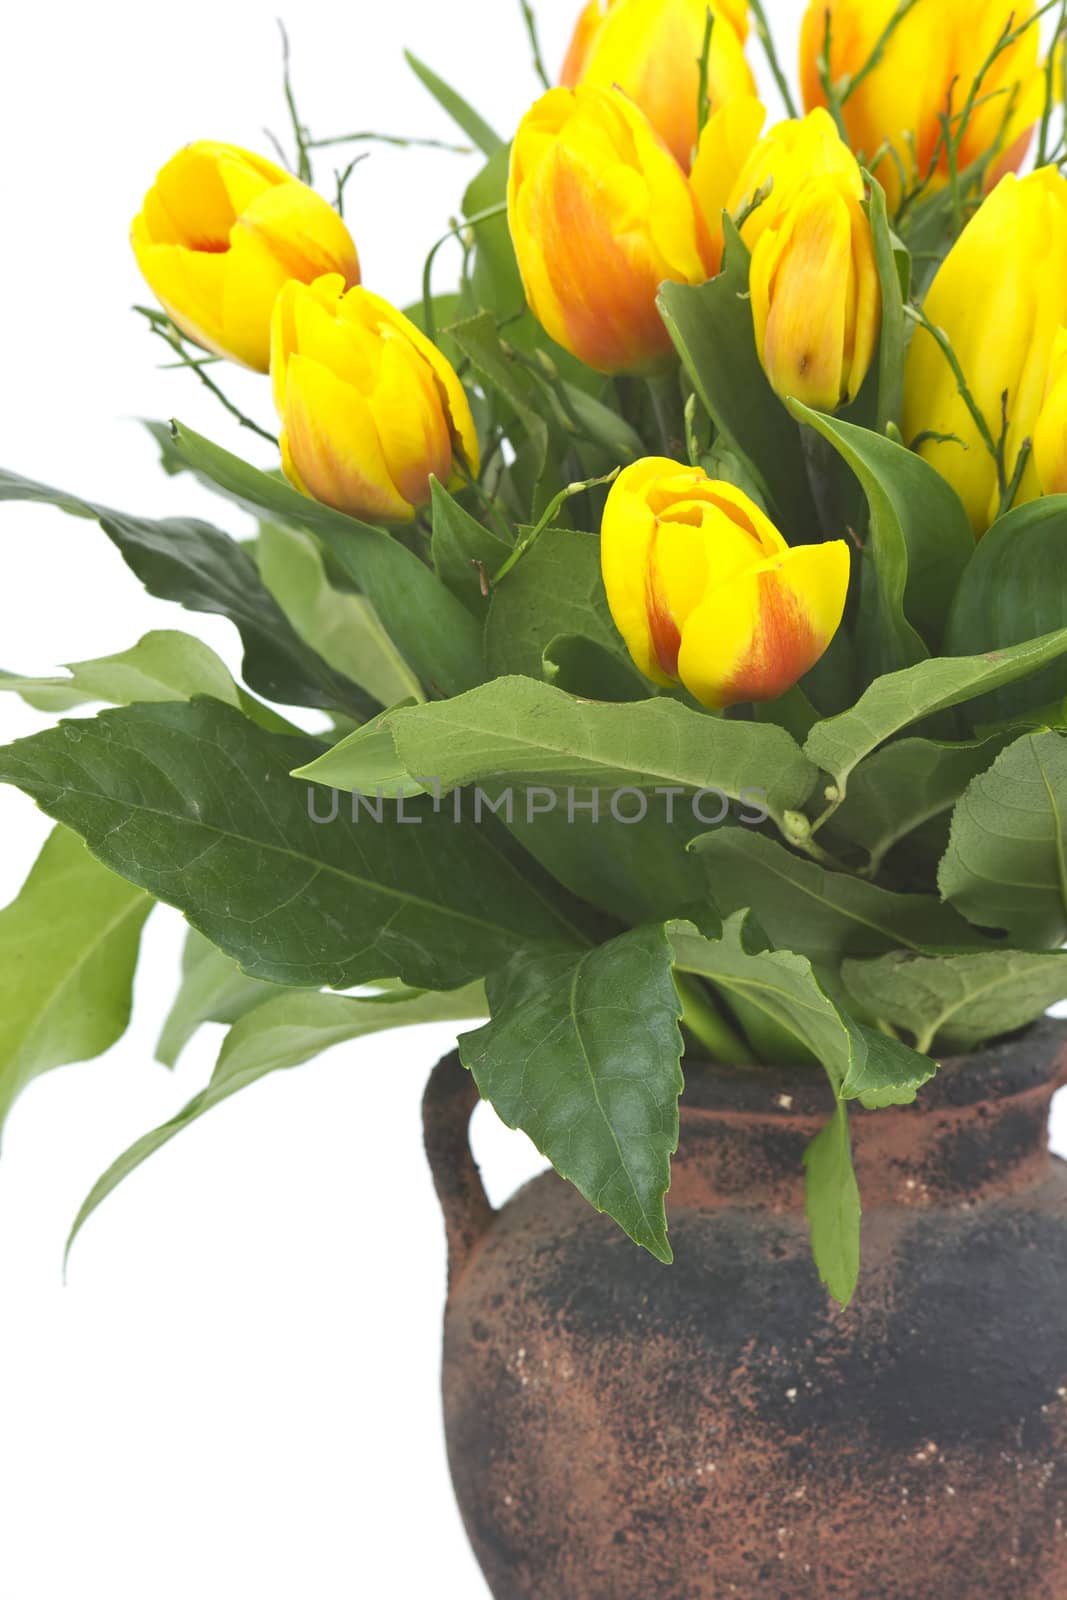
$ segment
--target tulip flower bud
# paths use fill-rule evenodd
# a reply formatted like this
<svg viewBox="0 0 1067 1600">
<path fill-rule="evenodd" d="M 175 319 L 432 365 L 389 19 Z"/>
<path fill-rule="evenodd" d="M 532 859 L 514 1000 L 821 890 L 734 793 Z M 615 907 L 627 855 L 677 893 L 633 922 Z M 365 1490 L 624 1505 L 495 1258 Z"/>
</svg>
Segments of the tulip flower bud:
<svg viewBox="0 0 1067 1600">
<path fill-rule="evenodd" d="M 680 683 L 705 706 L 717 710 L 741 702 L 770 700 L 781 696 L 817 663 L 841 624 L 849 582 L 851 553 L 845 541 L 790 548 L 766 516 L 737 488 L 667 459 L 648 458 L 625 469 L 610 491 L 602 524 L 602 566 L 609 607 L 639 671 L 662 687 Z"/>
<path fill-rule="evenodd" d="M 1045 397 L 1058 330 L 1067 323 L 1067 182 L 1054 167 L 1045 167 L 1020 180 L 1009 174 L 983 203 L 939 268 L 923 307 L 930 322 L 946 335 L 966 379 L 969 394 L 993 442 L 1001 439 L 1006 395 L 1008 428 L 1004 448 L 1005 474 L 1010 481 L 1025 441 L 1032 440 Z M 979 537 L 997 516 L 1001 497 L 997 463 L 961 393 L 953 369 L 933 336 L 919 327 L 912 342 L 905 373 L 904 435 L 957 491 Z M 1041 489 L 1037 465 L 1029 460 L 1016 499 L 1021 503 L 1037 497 Z"/>
<path fill-rule="evenodd" d="M 550 336 L 591 368 L 606 373 L 653 371 L 671 355 L 671 343 L 656 306 L 658 286 L 665 280 L 698 284 L 709 278 L 716 262 L 707 228 L 685 176 L 642 112 L 621 93 L 609 89 L 582 87 L 549 91 L 523 118 L 512 148 L 508 201 L 511 234 L 529 305 Z"/>
<path fill-rule="evenodd" d="M 830 412 L 855 399 L 871 366 L 880 333 L 882 302 L 871 225 L 854 190 L 837 178 L 811 178 L 779 221 L 761 232 L 751 260 L 750 290 L 757 349 L 770 384 L 782 398 L 795 398 L 818 410 Z"/>
<path fill-rule="evenodd" d="M 1005 29 L 1020 30 L 1037 15 L 1037 0 L 919 0 L 894 27 L 878 61 L 843 102 L 842 111 L 850 145 L 871 164 L 894 210 L 903 196 L 905 174 L 908 189 L 929 180 L 930 188 L 941 188 L 950 178 L 950 160 L 943 136 L 941 117 L 960 113 Z M 992 150 L 996 153 L 989 172 L 990 187 L 1006 172 L 1021 166 L 1045 99 L 1037 22 L 999 53 L 983 76 L 954 162 L 961 171 Z M 830 77 L 836 83 L 856 77 L 867 64 L 898 9 L 898 0 L 811 0 L 802 27 L 800 55 L 804 102 L 808 108 L 827 105 L 821 70 L 829 12 L 831 37 Z"/>
<path fill-rule="evenodd" d="M 479 467 L 478 441 L 466 393 L 449 362 L 411 322 L 382 299 L 359 286 L 347 291 L 341 275 L 328 275 L 309 286 L 290 280 L 278 295 L 273 318 L 271 372 L 275 401 L 284 428 L 280 440 L 285 474 L 300 491 L 343 512 L 372 521 L 407 522 L 430 499 L 431 475 L 448 484 L 458 462 L 475 475 Z"/>
<path fill-rule="evenodd" d="M 1042 495 L 1067 494 L 1067 328 L 1060 328 L 1054 341 L 1044 401 L 1033 435 L 1034 464 Z"/>
<path fill-rule="evenodd" d="M 232 145 L 203 141 L 186 146 L 163 167 L 132 226 L 131 240 L 142 274 L 177 328 L 210 351 L 265 373 L 269 368 L 271 315 L 278 291 L 291 278 L 307 283 L 327 273 L 339 273 L 348 287 L 360 283 L 360 268 L 356 248 L 341 217 L 324 199 L 268 160 Z"/>
<path fill-rule="evenodd" d="M 606 88 L 617 87 L 642 109 L 684 169 L 688 171 L 697 142 L 701 60 L 710 0 L 593 0 L 581 14 L 560 79 L 565 88 L 585 84 Z M 708 60 L 707 88 L 711 107 L 719 107 L 737 94 L 754 94 L 754 79 L 742 46 L 748 27 L 746 0 L 714 0 L 710 7 L 714 20 Z"/>
</svg>

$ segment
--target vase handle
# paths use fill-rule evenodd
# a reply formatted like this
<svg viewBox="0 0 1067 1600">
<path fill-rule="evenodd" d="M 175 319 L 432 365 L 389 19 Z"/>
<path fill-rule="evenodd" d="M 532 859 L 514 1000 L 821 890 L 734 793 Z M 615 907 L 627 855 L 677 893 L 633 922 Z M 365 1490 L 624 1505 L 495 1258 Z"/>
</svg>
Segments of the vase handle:
<svg viewBox="0 0 1067 1600">
<path fill-rule="evenodd" d="M 496 1215 L 488 1199 L 469 1142 L 469 1123 L 479 1098 L 473 1075 L 462 1066 L 457 1051 L 440 1060 L 431 1075 L 423 1099 L 423 1125 L 425 1150 L 445 1220 L 448 1251 L 450 1292 Z"/>
</svg>

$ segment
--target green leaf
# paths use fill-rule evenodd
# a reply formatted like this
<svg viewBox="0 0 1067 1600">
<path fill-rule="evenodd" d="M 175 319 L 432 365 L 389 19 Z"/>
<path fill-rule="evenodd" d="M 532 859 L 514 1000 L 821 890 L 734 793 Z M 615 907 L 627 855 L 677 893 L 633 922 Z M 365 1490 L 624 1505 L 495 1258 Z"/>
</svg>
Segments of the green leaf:
<svg viewBox="0 0 1067 1600">
<path fill-rule="evenodd" d="M 549 473 L 551 442 L 549 429 L 541 412 L 541 398 L 530 375 L 517 365 L 511 352 L 504 346 L 494 311 L 485 310 L 449 328 L 449 335 L 469 362 L 476 377 L 486 393 L 502 400 L 508 413 L 514 415 L 530 444 L 530 475 L 537 491 L 533 504 L 534 516 L 538 515 L 560 486 L 555 482 L 549 490 L 545 481 Z"/>
<path fill-rule="evenodd" d="M 91 702 L 119 705 L 166 702 L 208 695 L 245 712 L 251 719 L 274 731 L 292 731 L 286 721 L 237 687 L 224 664 L 210 648 L 194 637 L 178 631 L 158 630 L 145 635 L 132 649 L 116 655 L 67 665 L 68 678 L 30 679 L 0 675 L 0 690 L 13 690 L 41 710 L 60 711 Z"/>
<path fill-rule="evenodd" d="M 920 457 L 890 439 L 790 401 L 789 411 L 830 443 L 855 474 L 867 498 L 871 513 L 865 555 L 872 562 L 877 581 L 877 627 L 879 648 L 875 655 L 875 672 L 913 665 L 940 648 L 947 610 L 965 568 L 974 551 L 974 532 L 960 499 L 940 475 Z"/>
<path fill-rule="evenodd" d="M 156 1049 L 156 1059 L 163 1065 L 174 1067 L 187 1044 L 204 1023 L 232 1023 L 247 1012 L 280 992 L 277 987 L 245 976 L 235 962 L 191 927 L 187 934 L 183 953 L 181 986 L 165 1022 Z"/>
<path fill-rule="evenodd" d="M 490 156 L 503 147 L 504 142 L 465 100 L 410 51 L 405 51 L 405 59 L 418 78 L 442 108 L 483 153 Z"/>
<path fill-rule="evenodd" d="M 842 971 L 847 988 L 868 1014 L 914 1035 L 919 1048 L 967 1052 L 1032 1023 L 1053 1005 L 1067 998 L 1067 953 L 1033 953 L 1005 950 L 996 952 L 939 957 L 924 957 L 900 953 L 865 962 L 847 961 Z"/>
<path fill-rule="evenodd" d="M 153 904 L 150 897 L 109 872 L 89 855 L 80 839 L 63 828 L 55 828 L 17 898 L 0 912 L 0 1128 L 17 1096 L 36 1077 L 53 1068 L 99 1056 L 119 1040 L 127 1028 L 142 927 Z"/>
<path fill-rule="evenodd" d="M 1067 627 L 1056 632 L 1009 649 L 971 657 L 947 657 L 928 660 L 875 681 L 852 709 L 815 725 L 804 747 L 809 758 L 834 778 L 843 796 L 852 772 L 864 758 L 906 728 L 923 719 L 975 699 L 985 693 L 1032 676 L 1067 654 Z"/>
<path fill-rule="evenodd" d="M 348 679 L 361 685 L 384 707 L 409 697 L 423 698 L 419 681 L 387 634 L 369 601 L 362 595 L 338 590 L 329 582 L 320 550 L 311 536 L 305 531 L 268 522 L 261 524 L 255 554 L 261 576 L 299 636 Z"/>
<path fill-rule="evenodd" d="M 503 677 L 450 701 L 398 709 L 379 719 L 374 728 L 390 730 L 402 770 L 422 781 L 435 780 L 444 792 L 481 781 L 531 780 L 548 788 L 601 789 L 606 810 L 613 790 L 671 788 L 677 791 L 716 791 L 736 801 L 766 804 L 774 815 L 799 807 L 810 794 L 816 775 L 789 734 L 774 725 L 738 722 L 702 715 L 666 698 L 621 705 L 582 701 L 532 679 Z M 379 746 L 372 750 L 378 770 L 367 774 L 358 735 L 297 774 L 321 781 L 324 770 L 332 786 L 374 793 L 368 778 L 380 773 Z M 351 765 L 342 764 L 340 753 L 345 749 L 358 752 Z"/>
<path fill-rule="evenodd" d="M 67 1257 L 80 1230 L 99 1205 L 142 1163 L 186 1128 L 234 1094 L 274 1072 L 298 1067 L 331 1047 L 387 1029 L 437 1022 L 466 1020 L 486 1013 L 480 984 L 453 993 L 431 994 L 403 990 L 366 998 L 324 994 L 316 992 L 288 993 L 268 1000 L 236 1022 L 228 1034 L 209 1085 L 169 1121 L 141 1138 L 114 1162 L 94 1186 L 79 1211 L 66 1246 Z"/>
<path fill-rule="evenodd" d="M 916 738 L 902 739 L 875 752 L 857 768 L 851 777 L 846 800 L 833 816 L 834 833 L 869 851 L 872 876 L 876 874 L 888 853 L 906 836 L 937 817 L 947 817 L 971 780 L 990 766 L 1014 734 L 998 734 L 978 741 L 952 744 Z"/>
<path fill-rule="evenodd" d="M 871 173 L 865 173 L 870 198 L 868 206 L 882 301 L 882 319 L 878 363 L 878 396 L 875 426 L 877 433 L 884 436 L 890 425 L 899 426 L 903 409 L 904 368 L 908 342 L 908 324 L 904 309 L 907 289 L 901 275 L 901 264 L 903 260 L 906 275 L 910 270 L 910 257 L 906 249 L 893 234 L 889 224 L 885 191 Z"/>
<path fill-rule="evenodd" d="M 872 956 L 903 948 L 919 951 L 988 946 L 958 913 L 931 894 L 898 894 L 845 873 L 833 871 L 795 855 L 776 841 L 735 826 L 702 836 L 691 846 L 705 870 L 708 888 L 723 915 L 750 907 L 773 944 L 781 950 L 803 950 L 836 998 L 840 995 L 840 965 L 846 957 Z"/>
<path fill-rule="evenodd" d="M 0 779 L 22 787 L 49 813 L 81 834 L 104 864 L 183 911 L 189 921 L 254 977 L 295 986 L 348 987 L 390 974 L 421 987 L 449 988 L 483 975 L 532 945 L 571 943 L 571 929 L 503 854 L 494 829 L 458 826 L 425 803 L 408 811 L 412 826 L 385 811 L 379 823 L 369 816 L 311 819 L 307 786 L 291 781 L 288 774 L 317 748 L 313 741 L 268 734 L 214 700 L 187 704 L 136 706 L 50 729 L 0 751 Z"/>
<path fill-rule="evenodd" d="M 482 678 L 480 630 L 461 603 L 439 582 L 431 570 L 406 546 L 383 530 L 347 516 L 302 495 L 280 478 L 260 471 L 184 427 L 174 423 L 174 450 L 197 474 L 252 514 L 313 533 L 372 605 L 385 630 L 419 678 L 449 694 L 460 692 Z"/>
<path fill-rule="evenodd" d="M 749 296 L 749 254 L 731 219 L 724 217 L 727 244 L 721 273 L 699 287 L 664 282 L 659 292 L 659 310 L 697 393 L 721 437 L 723 447 L 739 456 L 759 487 L 761 498 L 793 543 L 815 531 L 817 523 L 798 429 L 769 384 L 758 357 Z"/>
<path fill-rule="evenodd" d="M 974 779 L 954 810 L 949 848 L 941 864 L 939 882 L 942 895 L 977 927 L 1006 930 L 1013 944 L 1036 949 L 1061 945 L 1067 936 L 1067 737 L 1052 731 L 1025 736 L 1008 747 L 989 770 Z"/>
<path fill-rule="evenodd" d="M 0 470 L 0 501 L 27 501 L 53 505 L 70 514 L 97 521 L 150 594 L 196 611 L 225 616 L 237 626 L 245 648 L 244 677 L 250 687 L 275 702 L 342 711 L 360 718 L 374 714 L 379 706 L 337 673 L 293 631 L 280 607 L 264 586 L 249 556 L 234 539 L 208 524 L 189 518 L 154 521 L 125 515 Z"/>
<path fill-rule="evenodd" d="M 439 578 L 473 615 L 480 625 L 484 625 L 489 609 L 489 594 L 483 590 L 483 578 L 491 577 L 511 554 L 512 546 L 462 508 L 448 491 L 435 479 L 432 484 L 433 529 L 431 547 L 433 566 Z"/>
<path fill-rule="evenodd" d="M 566 634 L 553 639 L 545 648 L 542 660 L 542 674 L 546 682 L 570 694 L 586 699 L 615 703 L 629 703 L 648 699 L 650 685 L 628 658 L 624 660 L 618 652 L 584 636 Z"/>
<path fill-rule="evenodd" d="M 634 1241 L 665 1262 L 671 1262 L 664 1198 L 670 1182 L 670 1159 L 678 1144 L 678 1100 L 682 1090 L 680 1004 L 672 977 L 672 950 L 662 927 L 636 929 L 585 955 L 518 959 L 488 985 L 493 1021 L 460 1040 L 461 1057 L 473 1073 L 479 1089 L 508 1126 L 520 1128 L 597 1210 L 611 1215 Z"/>
<path fill-rule="evenodd" d="M 626 666 L 632 663 L 611 617 L 601 574 L 599 537 L 585 533 L 548 528 L 493 591 L 485 633 L 486 672 L 493 678 L 516 673 L 540 680 L 545 652 L 562 635 L 580 636 L 600 646 Z"/>
<path fill-rule="evenodd" d="M 843 1308 L 847 1308 L 853 1297 L 859 1277 L 862 1209 L 852 1161 L 848 1106 L 841 1100 L 832 1119 L 808 1147 L 804 1157 L 806 1170 L 806 1205 L 816 1266 L 827 1289 Z"/>
<path fill-rule="evenodd" d="M 1063 579 L 1067 554 L 1067 496 L 1052 496 L 1027 503 L 999 520 L 977 545 L 961 580 L 948 619 L 946 647 L 953 654 L 992 652 L 1067 626 L 1067 591 Z M 1023 683 L 1004 686 L 977 702 L 972 712 L 977 720 L 990 723 L 1010 720 L 1046 703 L 1067 698 L 1067 664 L 1061 659 Z"/>
<path fill-rule="evenodd" d="M 913 1102 L 919 1087 L 935 1074 L 934 1064 L 903 1045 L 859 1027 L 840 1012 L 822 988 L 808 958 L 790 951 L 749 948 L 745 941 L 749 912 L 745 909 L 726 918 L 720 939 L 703 938 L 691 924 L 675 923 L 669 929 L 678 969 L 708 980 L 734 1004 L 740 1003 L 745 1013 L 758 1013 L 774 1030 L 783 1030 L 796 1039 L 823 1065 L 839 1104 L 834 1119 L 807 1151 L 809 1214 L 815 1258 L 824 1282 L 842 1305 L 847 1305 L 855 1289 L 859 1266 L 859 1198 L 852 1166 L 846 1101 L 855 1098 L 870 1108 Z"/>
</svg>

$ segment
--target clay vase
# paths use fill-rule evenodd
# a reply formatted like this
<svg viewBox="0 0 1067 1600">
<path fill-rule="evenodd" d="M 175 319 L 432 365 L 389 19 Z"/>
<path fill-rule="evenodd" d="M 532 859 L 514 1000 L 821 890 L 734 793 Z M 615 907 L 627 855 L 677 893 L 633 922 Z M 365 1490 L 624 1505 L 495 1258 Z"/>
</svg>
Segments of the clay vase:
<svg viewBox="0 0 1067 1600">
<path fill-rule="evenodd" d="M 689 1066 L 670 1207 L 675 1266 L 660 1267 L 553 1173 L 536 1178 L 496 1214 L 489 1206 L 466 1141 L 474 1087 L 454 1056 L 437 1067 L 426 1095 L 427 1147 L 446 1221 L 452 1273 L 445 1325 L 443 1392 L 451 1471 L 468 1533 L 495 1600 L 1065 1600 L 1067 1596 L 1067 1165 L 1050 1156 L 1046 1132 L 1052 1092 L 1067 1081 L 1063 1026 L 1047 1023 L 991 1051 L 949 1062 L 913 1107 L 854 1116 L 855 1159 L 865 1204 L 862 1285 L 846 1313 L 831 1304 L 813 1269 L 802 1200 L 801 1153 L 830 1110 L 814 1074 Z"/>
</svg>

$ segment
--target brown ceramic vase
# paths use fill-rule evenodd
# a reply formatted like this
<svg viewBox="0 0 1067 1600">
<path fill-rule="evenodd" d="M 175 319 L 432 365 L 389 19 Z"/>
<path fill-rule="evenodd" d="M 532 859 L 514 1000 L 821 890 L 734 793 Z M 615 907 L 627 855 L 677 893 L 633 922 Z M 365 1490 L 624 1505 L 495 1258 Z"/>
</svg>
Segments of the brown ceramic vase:
<svg viewBox="0 0 1067 1600">
<path fill-rule="evenodd" d="M 443 1383 L 450 1463 L 465 1526 L 497 1600 L 1067 1600 L 1067 1166 L 1048 1153 L 1050 1097 L 1067 1079 L 1063 1026 L 1047 1024 L 988 1052 L 948 1063 L 915 1107 L 854 1116 L 855 1158 L 865 1206 L 861 1290 L 845 1314 L 830 1303 L 813 1269 L 803 1207 L 801 1154 L 829 1111 L 822 1087 L 808 1074 L 689 1067 L 670 1204 L 674 1267 L 661 1267 L 552 1173 L 536 1178 L 496 1214 L 488 1204 L 466 1139 L 474 1088 L 454 1055 L 437 1067 L 426 1095 L 427 1148 L 446 1219 L 450 1258 Z"/>
</svg>

